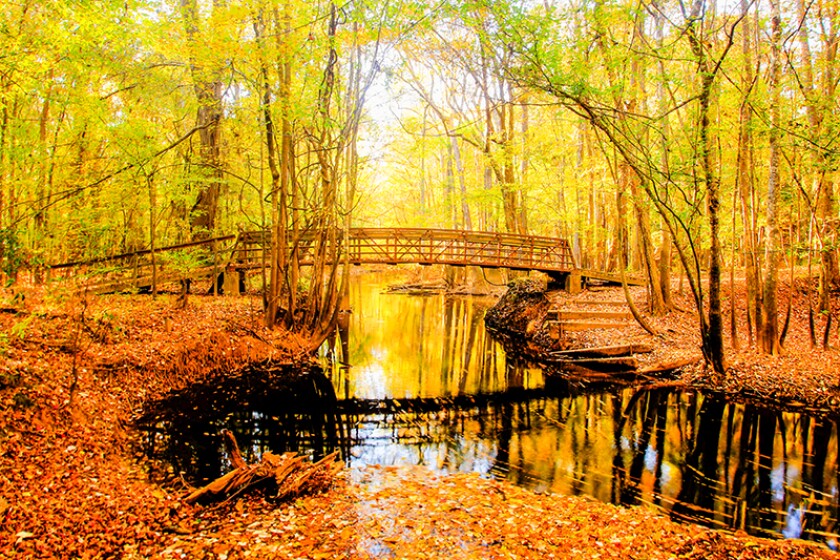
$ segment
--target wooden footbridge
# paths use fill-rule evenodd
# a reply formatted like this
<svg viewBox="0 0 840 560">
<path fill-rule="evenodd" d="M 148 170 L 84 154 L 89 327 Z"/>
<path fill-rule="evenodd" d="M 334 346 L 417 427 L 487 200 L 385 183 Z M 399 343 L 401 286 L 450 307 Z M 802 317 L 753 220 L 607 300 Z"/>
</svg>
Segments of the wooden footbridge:
<svg viewBox="0 0 840 560">
<path fill-rule="evenodd" d="M 354 265 L 375 264 L 403 264 L 472 266 L 518 270 L 534 270 L 544 272 L 571 289 L 580 286 L 581 277 L 615 281 L 614 276 L 579 270 L 567 240 L 558 238 L 490 232 L 413 228 L 350 228 L 345 239 L 344 231 L 337 231 L 336 236 L 342 246 L 338 256 Z M 185 279 L 220 278 L 221 273 L 238 273 L 265 268 L 270 261 L 271 241 L 270 231 L 260 230 L 159 248 L 147 249 L 84 261 L 69 262 L 50 266 L 51 275 L 70 277 L 82 274 L 94 279 L 89 282 L 90 290 L 99 292 L 147 289 L 152 286 Z M 313 231 L 306 231 L 296 237 L 289 235 L 287 254 L 295 253 L 302 266 L 314 264 L 317 237 Z"/>
</svg>

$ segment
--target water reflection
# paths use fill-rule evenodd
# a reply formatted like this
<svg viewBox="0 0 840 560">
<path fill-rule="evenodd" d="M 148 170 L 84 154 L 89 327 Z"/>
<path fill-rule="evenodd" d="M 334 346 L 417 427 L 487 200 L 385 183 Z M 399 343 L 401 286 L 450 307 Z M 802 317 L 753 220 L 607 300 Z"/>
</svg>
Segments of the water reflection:
<svg viewBox="0 0 840 560">
<path fill-rule="evenodd" d="M 544 383 L 541 370 L 508 363 L 502 346 L 485 331 L 483 321 L 485 311 L 496 302 L 493 298 L 457 296 L 434 294 L 419 296 L 385 293 L 388 281 L 394 281 L 394 276 L 367 274 L 352 284 L 350 298 L 352 312 L 346 315 L 346 328 L 341 328 L 327 349 L 328 368 L 340 398 L 384 398 L 439 397 L 452 395 L 499 391 L 511 387 L 539 387 Z"/>
<path fill-rule="evenodd" d="M 381 286 L 371 282 L 354 286 L 353 309 L 329 353 L 327 377 L 319 373 L 291 388 L 242 378 L 199 395 L 184 395 L 174 402 L 161 403 L 150 417 L 150 451 L 168 458 L 193 481 L 224 470 L 224 457 L 217 436 L 224 427 L 231 428 L 253 457 L 265 449 L 306 451 L 316 456 L 340 447 L 348 464 L 421 464 L 443 472 L 464 471 L 502 477 L 533 490 L 594 497 L 603 501 L 658 508 L 677 520 L 692 520 L 720 528 L 745 530 L 757 535 L 799 537 L 834 544 L 838 530 L 838 426 L 835 420 L 729 402 L 717 396 L 664 388 L 645 390 L 542 378 L 542 372 L 507 359 L 500 347 L 485 333 L 481 319 L 490 301 L 478 299 L 380 294 Z M 181 415 L 165 416 L 167 408 Z"/>
<path fill-rule="evenodd" d="M 136 422 L 145 433 L 144 452 L 169 466 L 164 472 L 150 472 L 153 477 L 168 479 L 184 478 L 194 485 L 206 484 L 232 468 L 221 436 L 224 429 L 231 429 L 247 462 L 257 461 L 266 450 L 278 453 L 289 451 L 307 452 L 314 460 L 340 448 L 346 456 L 350 451 L 340 445 L 348 439 L 342 431 L 345 425 L 338 416 L 337 404 L 333 387 L 320 371 L 292 371 L 287 367 L 267 363 L 255 367 L 241 375 L 227 379 L 223 382 L 194 385 L 148 407 Z"/>
</svg>

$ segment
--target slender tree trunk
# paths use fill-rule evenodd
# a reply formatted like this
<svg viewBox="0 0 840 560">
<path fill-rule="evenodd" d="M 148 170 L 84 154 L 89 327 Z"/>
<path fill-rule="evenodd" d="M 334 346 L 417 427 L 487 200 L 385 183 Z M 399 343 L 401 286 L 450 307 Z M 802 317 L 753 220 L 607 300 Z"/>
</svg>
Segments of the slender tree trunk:
<svg viewBox="0 0 840 560">
<path fill-rule="evenodd" d="M 502 105 L 500 117 L 501 126 L 499 132 L 501 139 L 501 148 L 503 153 L 502 176 L 500 181 L 502 189 L 503 205 L 506 231 L 513 233 L 521 233 L 518 213 L 516 179 L 512 149 L 514 136 L 513 130 L 514 118 L 514 108 L 512 103 L 507 102 Z"/>
<path fill-rule="evenodd" d="M 779 105 L 781 101 L 780 87 L 781 69 L 781 20 L 779 0 L 771 0 L 771 54 L 768 84 L 770 103 L 770 119 L 768 181 L 766 207 L 767 234 L 765 244 L 765 275 L 762 299 L 763 303 L 762 330 L 760 334 L 761 346 L 766 353 L 775 355 L 780 352 L 778 332 L 777 290 L 781 245 L 779 241 L 778 212 L 780 187 L 779 172 L 780 114 Z"/>
<path fill-rule="evenodd" d="M 641 245 L 642 256 L 648 280 L 649 304 L 651 311 L 655 316 L 661 316 L 667 311 L 661 287 L 660 270 L 656 265 L 650 225 L 650 218 L 647 210 L 642 203 L 638 185 L 638 177 L 628 168 L 628 172 L 632 174 L 629 183 L 630 190 L 633 200 L 636 218 L 637 231 Z"/>
<path fill-rule="evenodd" d="M 8 87 L 4 82 L 0 88 L 0 232 L 4 229 L 7 217 L 7 206 L 11 196 L 5 193 L 12 188 L 7 179 L 7 148 L 9 129 L 8 92 Z M 1 260 L 4 255 L 0 255 Z"/>
<path fill-rule="evenodd" d="M 422 130 L 420 160 L 420 165 L 419 198 L 420 196 L 419 204 L 421 214 L 425 215 L 427 210 L 426 192 L 427 188 L 426 177 L 427 173 L 426 166 L 426 144 L 428 129 L 427 118 L 428 120 L 428 108 L 425 108 L 423 112 Z"/>
<path fill-rule="evenodd" d="M 39 116 L 38 155 L 38 176 L 36 186 L 36 205 L 37 209 L 34 216 L 34 246 L 40 249 L 42 260 L 44 257 L 43 251 L 46 247 L 48 222 L 47 211 L 50 196 L 49 187 L 49 151 L 47 143 L 47 129 L 49 125 L 52 96 L 52 84 L 53 74 L 51 70 L 47 75 L 48 85 Z M 40 283 L 44 281 L 42 267 L 36 267 L 35 282 Z"/>
<path fill-rule="evenodd" d="M 274 326 L 279 319 L 277 314 L 283 286 L 281 280 L 286 270 L 286 236 L 287 228 L 285 224 L 285 193 L 281 187 L 281 171 L 278 162 L 276 137 L 272 110 L 272 93 L 267 62 L 264 52 L 264 39 L 265 31 L 264 14 L 255 13 L 252 25 L 256 40 L 259 65 L 262 82 L 261 109 L 268 163 L 271 180 L 272 228 L 272 250 L 270 272 L 270 283 L 267 290 L 265 314 L 265 322 L 267 326 Z M 294 309 L 287 309 L 285 320 L 294 313 Z"/>
<path fill-rule="evenodd" d="M 692 7 L 692 14 L 686 30 L 691 47 L 697 63 L 701 86 L 699 94 L 699 151 L 700 173 L 707 192 L 707 207 L 710 230 L 710 241 L 709 286 L 708 291 L 709 299 L 708 322 L 705 329 L 701 328 L 703 355 L 717 373 L 721 374 L 725 372 L 723 340 L 722 332 L 723 326 L 720 291 L 721 287 L 721 253 L 719 227 L 719 212 L 720 200 L 718 179 L 715 175 L 712 159 L 709 116 L 712 90 L 715 76 L 710 67 L 704 45 L 697 36 L 697 24 L 702 7 L 702 0 L 696 0 Z M 701 315 L 705 310 L 699 309 Z"/>
<path fill-rule="evenodd" d="M 444 155 L 446 168 L 444 191 L 444 200 L 446 216 L 446 222 L 449 228 L 455 228 L 458 222 L 455 202 L 455 181 L 454 158 L 454 147 L 452 143 L 453 139 L 450 137 L 450 142 Z"/>
<path fill-rule="evenodd" d="M 660 221 L 659 229 L 661 236 L 658 254 L 659 289 L 666 310 L 671 310 L 674 306 L 671 294 L 671 272 L 672 238 L 670 230 L 664 220 Z M 671 139 L 668 96 L 666 91 L 667 75 L 664 63 L 659 61 L 660 78 L 656 85 L 656 94 L 661 120 L 661 150 L 660 157 L 661 167 L 666 176 L 670 175 L 669 149 L 668 145 Z M 666 18 L 659 7 L 654 4 L 654 17 L 655 38 L 658 49 L 664 49 L 665 38 L 664 27 Z M 667 189 L 664 194 L 667 203 L 668 193 Z"/>
<path fill-rule="evenodd" d="M 528 173 L 530 164 L 529 143 L 530 124 L 529 119 L 528 95 L 525 91 L 521 96 L 520 102 L 522 106 L 521 117 L 521 141 L 519 202 L 519 223 L 520 233 L 527 234 L 528 230 L 527 194 L 528 184 Z"/>
<path fill-rule="evenodd" d="M 467 198 L 467 192 L 464 165 L 463 165 L 459 143 L 457 136 L 450 136 L 450 140 L 452 149 L 452 156 L 454 161 L 457 174 L 460 191 L 460 198 L 463 229 L 468 230 L 472 230 L 472 223 Z"/>
<path fill-rule="evenodd" d="M 156 298 L 158 293 L 157 276 L 157 269 L 156 246 L 157 242 L 156 221 L 157 194 L 153 174 L 147 174 L 146 178 L 148 189 L 150 209 L 149 210 L 149 233 L 151 256 L 152 278 L 152 292 L 153 298 Z M 216 285 L 217 279 L 213 277 L 214 286 Z"/>
<path fill-rule="evenodd" d="M 745 269 L 746 303 L 746 314 L 749 343 L 753 344 L 753 332 L 759 316 L 756 310 L 760 308 L 758 293 L 757 259 L 755 237 L 755 224 L 752 201 L 753 197 L 753 186 L 751 170 L 752 116 L 749 100 L 753 81 L 751 38 L 751 23 L 749 15 L 750 1 L 741 0 L 742 18 L 742 52 L 743 62 L 741 86 L 743 94 L 739 111 L 739 124 L 736 180 L 740 197 L 741 218 L 743 230 L 742 240 Z"/>
</svg>

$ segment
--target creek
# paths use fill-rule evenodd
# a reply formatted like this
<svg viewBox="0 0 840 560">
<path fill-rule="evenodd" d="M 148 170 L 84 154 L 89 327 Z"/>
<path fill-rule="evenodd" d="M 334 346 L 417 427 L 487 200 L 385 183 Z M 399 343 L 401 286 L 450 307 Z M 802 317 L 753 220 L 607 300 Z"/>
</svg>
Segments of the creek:
<svg viewBox="0 0 840 560">
<path fill-rule="evenodd" d="M 588 496 L 615 504 L 648 506 L 674 518 L 730 530 L 742 529 L 754 535 L 811 539 L 837 548 L 839 515 L 838 420 L 728 401 L 717 395 L 673 389 L 640 390 L 601 383 L 585 383 L 544 375 L 543 370 L 507 357 L 503 348 L 484 328 L 483 316 L 494 298 L 385 293 L 386 285 L 400 281 L 393 274 L 367 273 L 353 278 L 347 326 L 323 348 L 324 375 L 318 371 L 276 376 L 255 374 L 236 377 L 221 385 L 199 386 L 155 404 L 142 421 L 149 455 L 169 462 L 168 477 L 182 476 L 195 485 L 214 479 L 229 468 L 219 434 L 224 427 L 233 430 L 248 461 L 266 451 L 305 451 L 316 457 L 338 449 L 349 466 L 421 464 L 440 472 L 471 472 L 502 478 L 535 491 Z"/>
</svg>

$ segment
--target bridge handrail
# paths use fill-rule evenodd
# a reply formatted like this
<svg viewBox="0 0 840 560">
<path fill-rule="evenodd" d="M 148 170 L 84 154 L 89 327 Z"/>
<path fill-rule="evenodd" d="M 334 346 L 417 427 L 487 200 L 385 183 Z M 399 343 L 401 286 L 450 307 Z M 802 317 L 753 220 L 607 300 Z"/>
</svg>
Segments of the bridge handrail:
<svg viewBox="0 0 840 560">
<path fill-rule="evenodd" d="M 428 228 L 381 228 L 357 227 L 350 229 L 351 237 L 356 238 L 378 239 L 397 238 L 426 239 L 455 240 L 480 240 L 495 241 L 499 244 L 506 245 L 528 245 L 538 247 L 554 248 L 558 246 L 569 247 L 568 240 L 527 234 L 465 230 L 455 230 Z M 246 243 L 261 243 L 262 239 L 271 240 L 270 231 L 255 230 L 242 233 L 242 240 Z M 316 236 L 314 230 L 302 230 L 298 235 L 297 240 L 302 241 L 314 240 Z"/>
<path fill-rule="evenodd" d="M 336 239 L 347 239 L 347 246 L 336 248 L 354 264 L 385 264 L 414 263 L 423 265 L 442 264 L 461 266 L 482 266 L 496 268 L 527 269 L 560 272 L 570 272 L 578 268 L 567 240 L 543 236 L 498 232 L 425 228 L 381 228 L 361 227 L 334 231 Z M 146 249 L 83 261 L 68 262 L 49 266 L 51 270 L 82 268 L 93 265 L 103 267 L 98 272 L 107 274 L 113 279 L 126 272 L 131 273 L 135 283 L 141 278 L 162 270 L 180 270 L 165 259 L 155 265 L 152 255 L 212 246 L 212 268 L 232 266 L 240 271 L 266 265 L 265 250 L 271 250 L 272 234 L 269 228 L 185 243 Z M 304 230 L 287 236 L 287 251 L 296 250 L 298 262 L 304 266 L 313 264 L 316 232 Z M 198 260 L 189 265 L 193 268 L 210 266 L 208 255 L 201 251 Z"/>
<path fill-rule="evenodd" d="M 347 230 L 336 228 L 335 236 L 338 240 L 348 236 L 346 251 L 353 263 L 406 263 L 493 266 L 523 269 L 530 268 L 565 271 L 578 268 L 567 240 L 543 236 L 467 230 L 455 230 L 428 228 L 386 228 L 358 227 Z M 234 260 L 241 265 L 258 261 L 258 255 L 271 244 L 271 232 L 267 230 L 242 232 L 239 246 Z M 288 249 L 296 248 L 302 263 L 308 263 L 312 260 L 311 250 L 317 232 L 303 230 L 288 236 L 286 241 Z"/>
<path fill-rule="evenodd" d="M 109 256 L 95 258 L 82 261 L 75 261 L 49 265 L 47 268 L 54 270 L 102 263 L 112 261 L 122 260 L 133 257 L 141 256 L 182 249 L 206 245 L 211 245 L 215 242 L 223 242 L 236 239 L 237 235 L 229 235 L 209 239 L 159 247 L 152 249 L 145 249 Z"/>
</svg>

